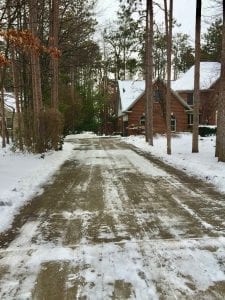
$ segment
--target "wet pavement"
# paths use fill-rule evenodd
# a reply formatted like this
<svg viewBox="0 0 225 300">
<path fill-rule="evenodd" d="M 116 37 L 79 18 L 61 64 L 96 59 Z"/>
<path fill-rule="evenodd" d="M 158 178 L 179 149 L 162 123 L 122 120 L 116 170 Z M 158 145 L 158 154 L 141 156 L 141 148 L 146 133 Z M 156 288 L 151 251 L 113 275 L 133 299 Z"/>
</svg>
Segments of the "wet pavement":
<svg viewBox="0 0 225 300">
<path fill-rule="evenodd" d="M 215 191 L 213 187 L 168 166 L 151 156 L 121 142 L 120 138 L 94 138 L 81 140 L 70 139 L 74 146 L 74 156 L 64 164 L 51 181 L 44 188 L 44 192 L 22 209 L 16 218 L 11 229 L 0 235 L 0 299 L 154 299 L 225 299 L 225 196 Z"/>
</svg>

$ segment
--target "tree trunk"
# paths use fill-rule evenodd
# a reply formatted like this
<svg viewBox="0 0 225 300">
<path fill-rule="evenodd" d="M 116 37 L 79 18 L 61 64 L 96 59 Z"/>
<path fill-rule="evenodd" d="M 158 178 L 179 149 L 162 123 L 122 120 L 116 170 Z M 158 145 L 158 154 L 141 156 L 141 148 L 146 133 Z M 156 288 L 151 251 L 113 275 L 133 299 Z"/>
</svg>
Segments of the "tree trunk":
<svg viewBox="0 0 225 300">
<path fill-rule="evenodd" d="M 6 74 L 6 70 L 7 66 L 5 64 L 2 68 L 0 75 L 0 81 L 1 105 L 2 124 L 2 146 L 3 148 L 6 147 L 6 130 L 7 130 L 5 122 L 5 110 L 4 93 L 4 83 Z M 9 42 L 7 40 L 7 43 L 5 53 L 5 57 L 8 57 Z"/>
<path fill-rule="evenodd" d="M 50 21 L 51 19 L 50 26 L 50 47 L 57 48 L 58 48 L 58 43 L 59 23 L 59 0 L 53 0 L 51 1 L 50 2 L 50 15 L 51 13 Z M 51 81 L 51 101 L 52 107 L 56 112 L 58 109 L 58 94 L 59 74 L 59 64 L 57 56 L 56 58 L 52 57 L 51 60 L 51 76 L 52 74 Z"/>
<path fill-rule="evenodd" d="M 34 150 L 38 152 L 42 152 L 43 151 L 41 143 L 42 135 L 40 128 L 40 114 L 42 107 L 42 100 L 41 79 L 40 64 L 39 55 L 38 51 L 35 49 L 31 49 L 31 62 L 32 84 L 33 101 L 34 121 L 34 132 L 35 148 Z M 29 16 L 30 28 L 33 35 L 37 38 L 38 15 L 38 0 L 35 1 L 31 0 L 29 2 Z"/>
<path fill-rule="evenodd" d="M 56 150 L 58 150 L 58 146 L 60 138 L 60 133 L 59 124 L 57 120 L 58 112 L 59 92 L 58 88 L 59 82 L 59 64 L 58 57 L 53 55 L 51 57 L 50 67 L 51 73 L 51 105 L 54 113 L 55 123 L 55 129 L 52 128 L 51 141 L 52 139 L 52 147 Z M 49 1 L 50 7 L 49 6 L 50 12 L 50 31 L 49 44 L 50 48 L 58 49 L 58 45 L 59 23 L 59 6 L 60 0 L 51 0 Z"/>
<path fill-rule="evenodd" d="M 167 4 L 167 0 L 164 0 L 165 12 L 165 21 L 166 29 L 167 49 L 167 79 L 166 100 L 166 124 L 167 144 L 167 154 L 171 155 L 171 65 L 172 45 L 172 35 L 173 7 L 173 0 L 170 0 L 169 15 L 168 17 L 168 13 Z"/>
<path fill-rule="evenodd" d="M 2 87 L 1 92 L 1 110 L 2 122 L 1 120 L 2 126 L 2 148 L 5 148 L 6 146 L 6 133 L 5 118 L 5 112 L 4 97 L 4 90 Z"/>
<path fill-rule="evenodd" d="M 6 138 L 6 142 L 9 146 L 10 142 L 9 133 L 7 126 L 6 119 L 5 122 L 5 132 Z"/>
<path fill-rule="evenodd" d="M 72 129 L 74 133 L 75 127 L 75 112 L 76 114 L 75 107 L 75 72 L 73 66 L 71 69 L 71 75 L 70 73 L 71 81 L 71 89 L 70 91 L 71 95 L 72 107 Z"/>
<path fill-rule="evenodd" d="M 13 109 L 12 122 L 12 129 L 11 138 L 13 143 L 14 141 L 14 131 L 15 127 L 14 129 L 15 124 L 14 126 L 15 122 L 15 109 Z"/>
<path fill-rule="evenodd" d="M 200 44 L 201 24 L 201 0 L 196 0 L 196 17 L 195 38 L 195 61 L 194 82 L 194 99 L 193 120 L 193 125 L 192 146 L 192 152 L 194 153 L 198 153 L 199 151 L 199 142 L 198 138 L 199 128 L 199 118 L 200 88 L 200 51 L 201 53 Z"/>
<path fill-rule="evenodd" d="M 151 0 L 147 0 L 147 6 L 146 27 L 146 43 L 145 47 L 146 57 L 146 72 L 145 85 L 146 83 L 145 92 L 146 96 L 145 113 L 145 124 L 146 136 L 146 140 L 149 144 L 153 146 L 153 81 L 152 83 L 153 78 L 152 73 L 153 75 L 153 55 L 152 51 L 153 45 L 153 1 Z"/>
<path fill-rule="evenodd" d="M 13 47 L 11 50 L 12 73 L 13 77 L 14 91 L 16 103 L 16 109 L 17 115 L 16 113 L 17 119 L 17 123 L 19 147 L 20 150 L 23 151 L 22 131 L 22 122 L 20 105 L 19 92 L 19 82 L 18 80 L 19 76 L 17 70 L 16 61 L 15 50 Z"/>
<path fill-rule="evenodd" d="M 216 150 L 216 155 L 218 156 L 218 160 L 224 162 L 225 162 L 225 0 L 223 0 L 223 21 L 222 38 L 222 42 L 221 63 L 221 69 L 220 84 L 220 88 L 218 104 L 218 112 L 217 129 Z"/>
<path fill-rule="evenodd" d="M 124 68 L 124 80 L 126 80 L 126 39 L 124 38 L 123 52 L 123 56 Z"/>
</svg>

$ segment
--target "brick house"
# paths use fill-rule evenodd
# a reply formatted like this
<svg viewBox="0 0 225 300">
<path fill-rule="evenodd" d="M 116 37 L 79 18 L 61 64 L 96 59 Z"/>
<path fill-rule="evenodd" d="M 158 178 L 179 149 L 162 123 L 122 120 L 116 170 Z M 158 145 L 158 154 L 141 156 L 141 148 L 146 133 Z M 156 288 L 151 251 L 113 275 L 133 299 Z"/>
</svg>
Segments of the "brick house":
<svg viewBox="0 0 225 300">
<path fill-rule="evenodd" d="M 124 81 L 118 81 L 118 89 L 119 93 L 118 102 L 118 129 L 123 135 L 138 134 L 144 133 L 145 125 L 145 81 L 133 81 L 128 80 Z M 153 85 L 153 93 L 154 97 L 153 110 L 153 127 L 154 133 L 166 133 L 165 103 L 166 87 L 164 82 L 160 80 L 156 80 Z M 192 109 L 176 92 L 172 91 L 171 100 L 171 130 L 174 132 L 188 131 L 188 119 L 187 115 Z"/>
<path fill-rule="evenodd" d="M 202 124 L 212 125 L 216 125 L 217 105 L 217 98 L 219 85 L 220 71 L 221 67 L 220 63 L 216 62 L 201 62 L 200 65 L 200 110 L 199 123 Z M 193 107 L 194 78 L 194 66 L 192 66 L 184 75 L 174 82 L 172 82 L 172 89 L 176 91 L 184 100 L 189 106 Z M 188 119 L 188 124 L 191 129 L 193 122 L 193 116 L 192 112 L 189 112 Z"/>
<path fill-rule="evenodd" d="M 117 101 L 118 109 L 117 113 L 118 119 L 118 131 L 125 135 L 144 133 L 145 126 L 144 125 L 145 118 L 144 114 L 145 110 L 145 81 L 143 80 L 134 81 L 128 80 L 123 81 L 118 81 L 118 94 Z M 174 132 L 182 132 L 192 130 L 193 120 L 193 101 L 194 79 L 194 66 L 193 66 L 177 80 L 171 83 L 172 90 L 171 105 L 171 130 Z M 199 124 L 216 125 L 217 111 L 217 101 L 220 73 L 220 63 L 214 62 L 200 62 L 200 109 Z M 153 93 L 154 97 L 153 110 L 153 129 L 155 133 L 165 133 L 166 129 L 165 112 L 165 104 L 166 86 L 164 82 L 160 80 L 156 80 L 153 85 Z"/>
<path fill-rule="evenodd" d="M 5 92 L 4 94 L 4 98 L 5 116 L 5 121 L 7 130 L 11 133 L 14 127 L 15 119 L 16 106 L 15 102 L 15 98 L 13 94 L 11 93 Z M 2 121 L 1 110 L 0 112 L 0 129 L 1 131 Z"/>
</svg>

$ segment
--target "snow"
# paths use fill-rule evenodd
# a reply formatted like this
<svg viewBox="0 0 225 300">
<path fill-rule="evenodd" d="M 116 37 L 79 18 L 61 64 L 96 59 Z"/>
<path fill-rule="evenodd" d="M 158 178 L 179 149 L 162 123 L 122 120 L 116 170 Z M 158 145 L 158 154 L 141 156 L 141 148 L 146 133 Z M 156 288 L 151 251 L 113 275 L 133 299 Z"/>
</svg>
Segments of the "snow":
<svg viewBox="0 0 225 300">
<path fill-rule="evenodd" d="M 4 98 L 5 104 L 7 107 L 8 108 L 11 110 L 13 109 L 16 110 L 16 106 L 14 94 L 9 92 L 5 92 L 4 94 Z"/>
<path fill-rule="evenodd" d="M 149 175 L 154 177 L 157 176 L 161 176 L 165 177 L 169 176 L 167 173 L 153 165 L 153 164 L 146 159 L 135 153 L 131 150 L 107 150 L 107 154 L 105 150 L 93 150 L 86 150 L 85 155 L 79 150 L 75 150 L 76 158 L 79 162 L 85 165 L 92 166 L 102 165 L 105 166 L 111 166 L 111 162 L 108 156 L 115 157 L 120 161 L 120 165 L 118 166 L 118 170 L 126 168 L 131 172 L 134 168 L 138 170 L 141 174 Z M 126 156 L 129 163 L 127 165 L 127 161 L 123 161 L 124 153 Z"/>
<path fill-rule="evenodd" d="M 34 196 L 42 192 L 41 186 L 50 180 L 52 175 L 56 172 L 66 159 L 68 159 L 72 153 L 73 145 L 70 143 L 65 142 L 62 151 L 57 152 L 53 151 L 45 154 L 43 159 L 39 154 L 33 154 L 14 152 L 10 151 L 10 148 L 0 149 L 0 221 L 0 232 L 6 230 L 12 223 L 14 216 L 25 203 Z"/>
<path fill-rule="evenodd" d="M 144 92 L 145 88 L 145 81 L 143 80 L 135 80 L 137 81 L 129 80 L 125 80 L 123 81 L 119 80 L 118 83 L 119 87 L 119 91 L 121 102 L 121 111 L 119 111 L 119 116 L 123 115 L 122 114 L 122 112 L 126 111 L 135 100 Z"/>
<path fill-rule="evenodd" d="M 222 162 L 218 162 L 217 158 L 215 158 L 215 136 L 200 138 L 199 143 L 199 153 L 192 153 L 192 134 L 188 133 L 178 134 L 172 138 L 172 155 L 166 155 L 166 137 L 162 135 L 157 135 L 154 139 L 154 145 L 153 147 L 147 144 L 143 136 L 130 136 L 122 139 L 126 142 L 132 144 L 137 147 L 147 152 L 149 152 L 167 163 L 184 171 L 189 175 L 193 175 L 207 182 L 211 183 L 221 192 L 225 193 L 225 164 Z"/>
<path fill-rule="evenodd" d="M 162 295 L 169 299 L 183 299 L 185 291 L 191 298 L 196 299 L 196 292 L 205 291 L 216 282 L 225 281 L 225 276 L 220 264 L 224 259 L 225 238 L 221 237 L 217 238 L 209 238 L 174 240 L 152 240 L 146 239 L 142 240 L 136 239 L 114 243 L 112 242 L 96 244 L 88 244 L 87 241 L 69 247 L 62 244 L 44 243 L 34 246 L 32 240 L 38 233 L 38 222 L 30 222 L 24 225 L 18 238 L 11 244 L 1 260 L 1 264 L 8 266 L 8 274 L 2 283 L 0 295 L 12 300 L 15 290 L 19 291 L 19 299 L 32 299 L 32 292 L 37 280 L 36 274 L 45 268 L 44 263 L 60 264 L 58 271 L 63 272 L 70 262 L 70 269 L 65 282 L 66 288 L 73 287 L 82 277 L 83 283 L 77 286 L 78 290 L 76 294 L 77 299 L 83 298 L 94 299 L 111 299 L 114 293 L 114 283 L 119 282 L 130 287 L 129 299 L 161 299 Z M 161 294 L 156 289 L 156 282 L 162 289 Z M 191 288 L 192 281 L 196 285 L 197 291 Z M 22 241 L 26 240 L 26 248 L 23 247 Z M 209 251 L 208 248 L 214 248 L 214 251 Z"/>
<path fill-rule="evenodd" d="M 95 134 L 91 132 L 82 132 L 84 133 L 76 134 L 71 134 L 66 137 L 65 136 L 65 141 L 67 141 L 77 139 L 89 139 L 98 138 L 100 137 Z"/>
<path fill-rule="evenodd" d="M 0 217 L 1 221 L 0 228 L 1 232 L 10 226 L 14 216 L 22 205 L 35 195 L 42 192 L 41 185 L 45 183 L 72 153 L 73 146 L 70 142 L 65 142 L 63 151 L 46 153 L 43 160 L 39 155 L 17 153 L 11 152 L 9 148 L 4 149 L 0 149 Z M 191 154 L 192 135 L 188 133 L 184 133 L 172 138 L 172 156 L 166 155 L 166 140 L 165 136 L 157 135 L 154 139 L 154 147 L 149 146 L 145 141 L 144 137 L 140 136 L 131 136 L 123 139 L 125 142 L 130 143 L 143 150 L 149 152 L 167 163 L 184 171 L 188 174 L 196 176 L 212 184 L 221 191 L 225 193 L 225 168 L 224 163 L 220 162 L 214 157 L 215 145 L 215 137 L 208 137 L 200 138 L 200 153 Z M 119 150 L 109 150 L 108 155 L 117 156 L 120 163 L 117 170 L 121 170 L 126 167 L 132 172 L 133 166 L 142 173 L 148 175 L 150 171 L 151 176 L 169 176 L 163 171 L 158 169 L 145 159 L 139 156 L 130 150 L 124 150 L 130 164 L 129 166 L 123 162 L 121 154 Z M 80 152 L 76 150 L 76 159 L 81 161 L 86 165 L 95 165 L 102 164 L 106 165 L 110 163 L 103 150 L 89 150 L 85 152 L 85 160 Z M 72 135 L 67 137 L 68 140 L 75 137 L 84 138 L 99 138 L 91 133 L 85 133 L 81 135 Z"/>
<path fill-rule="evenodd" d="M 50 288 L 65 290 L 65 297 L 69 295 L 70 289 L 74 288 L 74 298 L 79 299 L 158 299 L 214 299 L 220 293 L 204 294 L 210 288 L 216 292 L 217 283 L 225 281 L 224 263 L 225 259 L 225 238 L 217 234 L 209 236 L 202 231 L 193 238 L 185 234 L 185 226 L 180 228 L 180 235 L 176 228 L 177 223 L 185 225 L 180 214 L 176 211 L 180 206 L 203 226 L 211 231 L 211 225 L 202 220 L 183 200 L 172 195 L 175 199 L 176 209 L 171 212 L 163 209 L 167 195 L 163 199 L 158 198 L 147 207 L 146 199 L 151 198 L 154 191 L 151 187 L 152 182 L 147 179 L 168 181 L 172 185 L 174 181 L 174 177 L 163 174 L 158 174 L 157 168 L 150 171 L 153 165 L 143 157 L 138 158 L 135 152 L 131 157 L 131 150 L 124 148 L 117 149 L 116 141 L 113 149 L 106 147 L 105 153 L 97 148 L 96 136 L 88 133 L 80 135 L 72 135 L 77 139 L 75 146 L 81 149 L 73 151 L 73 156 L 70 157 L 71 147 L 66 143 L 63 156 L 78 161 L 81 169 L 87 169 L 88 173 L 81 183 L 76 185 L 71 188 L 77 197 L 76 205 L 62 207 L 62 211 L 55 209 L 56 221 L 62 219 L 65 226 L 59 227 L 60 234 L 48 241 L 43 234 L 43 229 L 50 229 L 52 212 L 48 212 L 48 219 L 39 218 L 29 221 L 21 227 L 17 236 L 7 249 L 0 249 L 1 258 L 0 269 L 5 270 L 0 281 L 0 299 L 26 299 L 39 298 L 34 296 L 34 290 L 45 287 L 46 277 Z M 220 164 L 224 170 L 224 165 L 212 160 L 215 141 L 214 137 L 200 139 L 200 147 L 201 155 L 191 153 L 191 134 L 179 134 L 173 141 L 173 156 L 166 156 L 166 140 L 164 136 L 157 136 L 154 140 L 155 147 L 151 147 L 146 144 L 143 137 L 129 137 L 124 140 L 154 154 L 168 162 L 173 157 L 171 164 L 180 163 L 182 168 L 196 169 L 203 169 L 208 163 L 208 175 L 213 173 L 209 168 L 215 168 L 215 172 L 221 173 L 216 168 Z M 87 205 L 80 206 L 84 199 L 79 199 L 80 192 L 87 192 L 87 184 L 90 188 L 90 176 L 94 176 L 93 169 L 98 169 L 102 179 L 101 184 L 104 194 L 104 210 L 88 210 Z M 130 172 L 137 172 L 144 173 L 143 179 L 149 190 L 146 196 L 142 193 L 143 200 L 140 206 L 133 204 L 121 179 L 123 169 L 125 169 L 127 178 Z M 5 156 L 13 157 L 37 161 L 39 170 L 43 161 L 50 165 L 47 158 L 52 157 L 52 165 L 57 161 L 56 153 L 51 153 L 42 160 L 38 156 L 9 153 L 7 149 Z M 171 238 L 164 238 L 158 233 L 153 238 L 153 229 L 157 230 L 159 226 L 155 226 L 146 230 L 150 221 L 159 218 L 163 226 L 167 226 L 173 234 Z M 74 244 L 66 244 L 65 237 L 71 220 L 78 220 L 81 226 L 71 228 L 75 231 L 80 229 L 81 239 L 68 240 Z M 123 221 L 124 217 L 133 219 L 139 225 L 137 234 L 131 234 L 128 223 Z M 126 287 L 128 294 L 116 294 L 116 284 Z M 113 223 L 104 222 L 104 217 L 109 215 L 114 219 Z M 125 237 L 120 241 L 112 241 L 116 236 Z M 104 241 L 97 243 L 93 242 L 93 237 Z M 199 155 L 205 157 L 197 164 Z M 97 217 L 99 221 L 99 228 L 94 221 Z M 188 189 L 187 194 L 191 196 L 192 191 Z M 73 140 L 70 135 L 66 140 Z M 85 141 L 94 137 L 93 141 Z M 182 167 L 182 160 L 186 165 Z M 38 285 L 43 279 L 44 283 Z M 185 185 L 180 188 L 185 190 Z M 96 144 L 96 150 L 92 149 Z M 129 184 L 135 183 L 131 180 Z"/>
<path fill-rule="evenodd" d="M 209 89 L 212 85 L 214 83 L 219 79 L 220 75 L 220 71 L 221 67 L 220 63 L 216 62 L 201 62 L 200 65 L 200 90 L 204 90 Z M 177 80 L 175 82 L 171 82 L 172 88 L 173 90 L 178 91 L 193 91 L 194 89 L 194 66 L 192 66 L 186 73 Z"/>
</svg>

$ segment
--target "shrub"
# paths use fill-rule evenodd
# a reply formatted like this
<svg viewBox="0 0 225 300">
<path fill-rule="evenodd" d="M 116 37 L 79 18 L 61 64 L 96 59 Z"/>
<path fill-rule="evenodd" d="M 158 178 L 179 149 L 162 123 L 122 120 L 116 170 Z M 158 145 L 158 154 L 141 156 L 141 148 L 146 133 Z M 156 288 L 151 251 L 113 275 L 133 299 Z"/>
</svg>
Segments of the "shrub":
<svg viewBox="0 0 225 300">
<path fill-rule="evenodd" d="M 205 137 L 209 136 L 216 135 L 216 128 L 217 130 L 216 126 L 209 126 L 205 125 L 203 126 L 199 126 L 199 134 L 201 137 Z"/>
</svg>

